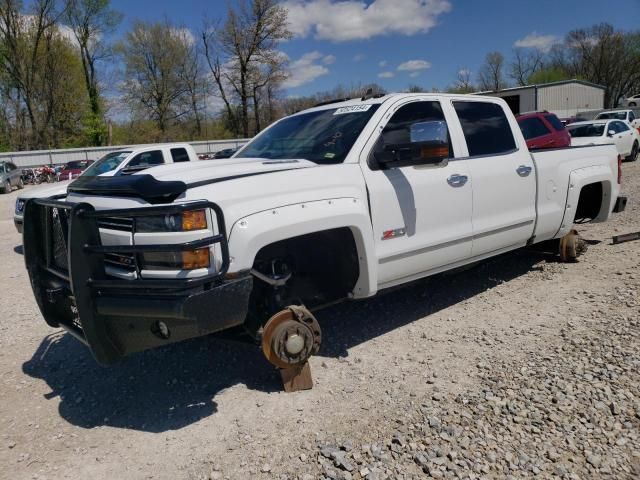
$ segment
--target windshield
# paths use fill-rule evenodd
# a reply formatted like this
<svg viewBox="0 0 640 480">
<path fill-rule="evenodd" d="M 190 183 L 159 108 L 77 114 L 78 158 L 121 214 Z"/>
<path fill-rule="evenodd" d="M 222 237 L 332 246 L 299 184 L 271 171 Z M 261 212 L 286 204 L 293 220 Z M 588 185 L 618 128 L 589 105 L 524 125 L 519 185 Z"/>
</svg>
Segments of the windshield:
<svg viewBox="0 0 640 480">
<path fill-rule="evenodd" d="M 238 154 L 235 158 L 247 158 L 254 157 L 270 159 L 305 159 L 320 164 L 334 164 L 343 162 L 362 130 L 379 106 L 379 104 L 365 104 L 318 111 L 293 116 L 283 119 L 252 141 Z"/>
<path fill-rule="evenodd" d="M 95 176 L 115 170 L 132 151 L 119 151 L 117 152 L 113 152 L 106 155 L 94 163 L 84 171 L 83 175 L 88 176 Z"/>
<path fill-rule="evenodd" d="M 595 118 L 598 119 L 609 119 L 626 120 L 626 112 L 603 112 L 605 113 L 601 113 Z"/>
<path fill-rule="evenodd" d="M 85 160 L 81 161 L 72 161 L 67 163 L 64 168 L 68 170 L 82 170 L 86 168 L 90 163 L 89 161 Z"/>
<path fill-rule="evenodd" d="M 603 135 L 605 127 L 605 124 L 590 124 L 586 125 L 573 126 L 569 125 L 568 130 L 572 138 L 585 137 L 598 137 Z"/>
</svg>

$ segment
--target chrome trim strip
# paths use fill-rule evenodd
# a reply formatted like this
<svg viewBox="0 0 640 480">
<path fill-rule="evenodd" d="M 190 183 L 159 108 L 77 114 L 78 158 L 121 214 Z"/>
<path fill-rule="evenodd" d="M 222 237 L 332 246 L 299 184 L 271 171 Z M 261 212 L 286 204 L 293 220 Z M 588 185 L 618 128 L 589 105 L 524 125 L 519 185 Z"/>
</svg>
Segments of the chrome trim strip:
<svg viewBox="0 0 640 480">
<path fill-rule="evenodd" d="M 383 257 L 378 260 L 378 264 L 384 264 L 411 256 L 421 254 L 473 240 L 483 238 L 491 235 L 505 232 L 514 229 L 526 226 L 534 223 L 533 219 L 526 221 L 481 233 L 468 236 L 458 239 L 410 251 Z"/>
</svg>

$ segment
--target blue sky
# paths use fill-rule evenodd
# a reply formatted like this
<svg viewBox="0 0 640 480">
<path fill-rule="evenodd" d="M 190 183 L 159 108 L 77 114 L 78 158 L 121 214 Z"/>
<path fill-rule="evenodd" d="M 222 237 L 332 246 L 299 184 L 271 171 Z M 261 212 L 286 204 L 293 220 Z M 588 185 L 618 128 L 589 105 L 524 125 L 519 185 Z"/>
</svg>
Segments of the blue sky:
<svg viewBox="0 0 640 480">
<path fill-rule="evenodd" d="M 469 69 L 474 77 L 487 52 L 498 50 L 508 56 L 516 44 L 531 48 L 547 48 L 570 30 L 606 21 L 623 30 L 640 29 L 640 0 L 619 0 L 614 3 L 597 0 L 520 0 L 303 0 L 283 0 L 283 4 L 290 8 L 294 38 L 280 47 L 290 58 L 291 77 L 286 88 L 287 95 L 298 96 L 330 89 L 337 85 L 377 82 L 390 91 L 405 89 L 410 84 L 417 84 L 426 88 L 444 88 L 453 81 L 458 70 Z M 167 17 L 175 23 L 190 29 L 196 36 L 204 17 L 223 18 L 227 0 L 112 0 L 113 7 L 126 15 L 119 34 L 127 30 L 135 19 L 154 21 Z"/>
</svg>

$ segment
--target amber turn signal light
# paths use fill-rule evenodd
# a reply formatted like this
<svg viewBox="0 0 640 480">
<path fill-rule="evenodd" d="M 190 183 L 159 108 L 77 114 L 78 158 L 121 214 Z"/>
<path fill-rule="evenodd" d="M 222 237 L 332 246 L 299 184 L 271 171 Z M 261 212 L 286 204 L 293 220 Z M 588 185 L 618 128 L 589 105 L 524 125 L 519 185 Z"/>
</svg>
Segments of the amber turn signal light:
<svg viewBox="0 0 640 480">
<path fill-rule="evenodd" d="M 201 268 L 208 268 L 210 265 L 210 255 L 209 248 L 201 248 L 201 249 L 186 251 L 182 252 L 182 257 L 183 269 L 191 270 Z"/>
<path fill-rule="evenodd" d="M 207 227 L 206 213 L 205 210 L 193 210 L 189 211 L 182 212 L 182 230 L 185 231 L 197 230 L 206 229 Z"/>
</svg>

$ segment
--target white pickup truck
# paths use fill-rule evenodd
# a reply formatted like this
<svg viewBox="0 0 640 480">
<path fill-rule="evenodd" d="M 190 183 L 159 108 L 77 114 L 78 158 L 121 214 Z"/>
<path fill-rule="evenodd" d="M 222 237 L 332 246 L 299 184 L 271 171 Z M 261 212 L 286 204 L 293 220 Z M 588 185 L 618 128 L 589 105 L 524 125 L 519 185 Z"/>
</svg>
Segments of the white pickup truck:
<svg viewBox="0 0 640 480">
<path fill-rule="evenodd" d="M 47 324 L 64 327 L 89 346 L 98 362 L 108 364 L 131 353 L 223 330 L 242 330 L 261 342 L 266 359 L 281 368 L 303 365 L 319 349 L 321 332 L 310 311 L 337 301 L 370 297 L 378 291 L 539 242 L 567 237 L 576 222 L 602 222 L 625 207 L 626 199 L 620 195 L 620 159 L 613 144 L 529 152 L 516 120 L 502 99 L 477 96 L 402 93 L 324 104 L 278 121 L 253 139 L 230 160 L 159 166 L 134 175 L 105 178 L 82 176 L 68 187 L 68 197 L 58 200 L 36 199 L 27 203 L 24 230 L 24 252 L 33 290 Z"/>
<path fill-rule="evenodd" d="M 107 154 L 87 168 L 81 175 L 97 176 L 95 175 L 110 176 L 131 174 L 158 165 L 181 162 L 200 160 L 192 146 L 184 143 L 169 143 L 125 148 Z M 52 198 L 66 195 L 67 187 L 71 182 L 71 180 L 31 188 L 20 194 L 16 200 L 14 214 L 14 225 L 20 234 L 22 231 L 24 206 L 27 200 L 33 198 Z"/>
</svg>

